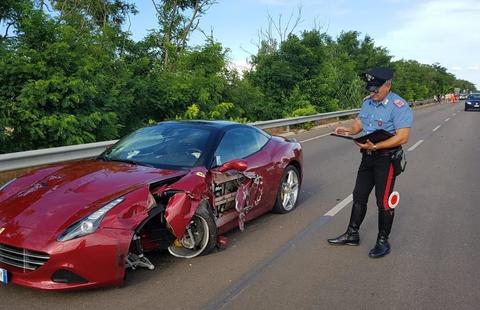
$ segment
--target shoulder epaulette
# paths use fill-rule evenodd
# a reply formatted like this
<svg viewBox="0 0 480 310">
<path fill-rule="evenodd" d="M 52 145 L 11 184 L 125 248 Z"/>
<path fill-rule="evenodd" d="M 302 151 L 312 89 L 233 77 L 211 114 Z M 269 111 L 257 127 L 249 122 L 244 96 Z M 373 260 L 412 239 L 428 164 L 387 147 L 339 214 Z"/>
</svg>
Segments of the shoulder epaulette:
<svg viewBox="0 0 480 310">
<path fill-rule="evenodd" d="M 400 99 L 396 99 L 395 101 L 394 99 L 394 104 L 399 108 L 403 107 L 405 104 L 405 102 L 404 101 Z"/>
</svg>

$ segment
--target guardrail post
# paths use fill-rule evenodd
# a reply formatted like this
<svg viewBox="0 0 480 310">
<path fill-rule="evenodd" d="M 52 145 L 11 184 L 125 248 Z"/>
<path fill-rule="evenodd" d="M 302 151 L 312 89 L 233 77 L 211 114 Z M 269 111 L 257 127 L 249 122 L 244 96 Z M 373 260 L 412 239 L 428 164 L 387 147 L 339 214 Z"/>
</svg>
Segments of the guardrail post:
<svg viewBox="0 0 480 310">
<path fill-rule="evenodd" d="M 286 132 L 290 132 L 290 125 L 286 125 Z"/>
</svg>

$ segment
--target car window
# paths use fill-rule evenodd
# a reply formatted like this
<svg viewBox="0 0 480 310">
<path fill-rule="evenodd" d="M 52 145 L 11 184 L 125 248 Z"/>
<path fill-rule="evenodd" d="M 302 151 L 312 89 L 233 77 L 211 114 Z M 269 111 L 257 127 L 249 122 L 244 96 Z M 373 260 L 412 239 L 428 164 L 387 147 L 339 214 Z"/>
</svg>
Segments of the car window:
<svg viewBox="0 0 480 310">
<path fill-rule="evenodd" d="M 107 160 L 118 161 L 125 161 L 157 167 L 175 168 L 190 167 L 197 166 L 205 153 L 211 134 L 210 130 L 189 124 L 175 123 L 166 123 L 140 129 L 121 140 L 102 156 Z"/>
<path fill-rule="evenodd" d="M 480 100 L 480 94 L 470 94 L 467 99 L 472 100 Z"/>
<path fill-rule="evenodd" d="M 230 160 L 244 158 L 257 152 L 268 142 L 269 138 L 255 129 L 246 127 L 247 128 L 234 128 L 227 131 L 219 144 L 215 153 L 215 159 L 216 165 L 220 165 Z"/>
</svg>

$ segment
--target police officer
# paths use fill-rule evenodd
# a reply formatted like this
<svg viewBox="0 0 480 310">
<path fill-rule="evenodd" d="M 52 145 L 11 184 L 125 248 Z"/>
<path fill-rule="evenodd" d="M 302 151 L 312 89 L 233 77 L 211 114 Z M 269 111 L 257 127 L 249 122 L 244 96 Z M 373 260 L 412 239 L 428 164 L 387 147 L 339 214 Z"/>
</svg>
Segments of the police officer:
<svg viewBox="0 0 480 310">
<path fill-rule="evenodd" d="M 364 144 L 356 142 L 362 154 L 362 160 L 358 172 L 355 187 L 353 193 L 353 202 L 349 224 L 346 232 L 336 238 L 328 239 L 329 244 L 336 245 L 358 245 L 360 240 L 359 235 L 359 229 L 366 213 L 368 198 L 374 186 L 378 210 L 378 234 L 375 246 L 369 253 L 369 257 L 376 258 L 386 256 L 390 251 L 390 245 L 388 240 L 394 217 L 394 208 L 398 202 L 399 197 L 397 192 L 393 192 L 396 176 L 401 172 L 398 155 L 402 154 L 401 146 L 408 141 L 413 120 L 413 113 L 409 106 L 407 101 L 391 91 L 393 72 L 386 68 L 375 68 L 364 73 L 362 77 L 366 82 L 366 88 L 371 94 L 364 99 L 363 105 L 358 117 L 353 122 L 350 128 L 342 127 L 336 127 L 335 134 L 354 135 L 359 133 L 368 134 L 378 130 L 383 129 L 394 135 L 390 138 L 375 144 L 368 140 Z"/>
</svg>

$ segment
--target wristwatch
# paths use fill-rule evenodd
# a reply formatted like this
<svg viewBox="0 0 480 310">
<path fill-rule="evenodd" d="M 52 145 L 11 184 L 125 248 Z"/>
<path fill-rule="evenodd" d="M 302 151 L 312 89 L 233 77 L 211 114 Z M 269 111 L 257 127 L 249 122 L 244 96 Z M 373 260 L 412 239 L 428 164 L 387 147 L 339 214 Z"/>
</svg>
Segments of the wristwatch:
<svg viewBox="0 0 480 310">
<path fill-rule="evenodd" d="M 375 143 L 373 146 L 373 151 L 377 151 L 377 146 Z"/>
</svg>

